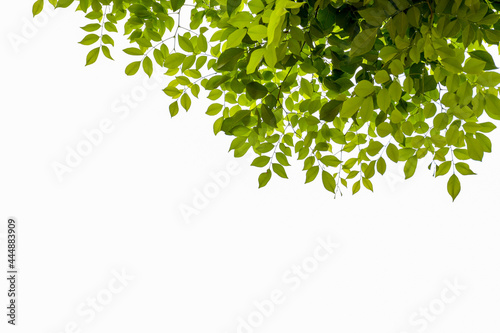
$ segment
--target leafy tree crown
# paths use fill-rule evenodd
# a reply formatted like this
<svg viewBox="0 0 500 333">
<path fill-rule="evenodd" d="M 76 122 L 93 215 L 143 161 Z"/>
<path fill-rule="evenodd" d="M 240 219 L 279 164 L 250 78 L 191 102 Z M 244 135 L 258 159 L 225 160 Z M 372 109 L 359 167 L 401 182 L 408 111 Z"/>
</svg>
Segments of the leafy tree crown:
<svg viewBox="0 0 500 333">
<path fill-rule="evenodd" d="M 81 28 L 88 33 L 79 43 L 93 46 L 86 58 L 86 65 L 94 63 L 100 54 L 112 60 L 111 49 L 118 24 L 132 45 L 122 51 L 136 59 L 125 68 L 126 75 L 135 75 L 141 68 L 150 77 L 155 67 L 173 78 L 163 91 L 174 100 L 168 107 L 172 117 L 182 108 L 189 111 L 193 98 L 199 98 L 202 89 L 213 102 L 205 113 L 216 118 L 213 128 L 215 134 L 221 132 L 234 137 L 230 147 L 236 157 L 243 157 L 250 149 L 258 155 L 251 164 L 266 170 L 258 177 L 259 187 L 265 186 L 274 174 L 287 179 L 288 159 L 295 154 L 303 163 L 306 184 L 319 177 L 327 191 L 342 194 L 342 188 L 350 188 L 354 194 L 364 187 L 373 191 L 371 179 L 377 172 L 384 175 L 387 162 L 403 163 L 406 178 L 411 178 L 424 159 L 435 177 L 449 175 L 447 189 L 454 201 L 460 191 L 459 175 L 474 175 L 467 162 L 471 160 L 481 161 L 492 145 L 486 134 L 497 128 L 489 119 L 500 120 L 500 101 L 498 97 L 500 78 L 495 62 L 485 45 L 498 45 L 500 41 L 500 1 L 476 0 L 298 0 L 196 0 L 192 3 L 179 0 L 48 0 L 54 7 L 67 8 L 75 2 L 91 23 Z M 32 7 L 34 16 L 43 10 L 44 0 L 37 0 Z"/>
</svg>

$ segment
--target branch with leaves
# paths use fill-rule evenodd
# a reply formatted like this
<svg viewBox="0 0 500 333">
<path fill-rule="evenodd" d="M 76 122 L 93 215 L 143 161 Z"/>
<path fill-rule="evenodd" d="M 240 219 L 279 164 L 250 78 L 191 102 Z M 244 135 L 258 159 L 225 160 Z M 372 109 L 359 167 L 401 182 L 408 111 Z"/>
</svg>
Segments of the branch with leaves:
<svg viewBox="0 0 500 333">
<path fill-rule="evenodd" d="M 373 192 L 372 178 L 378 173 L 384 175 L 387 165 L 385 158 L 395 163 L 402 163 L 406 178 L 412 178 L 419 165 L 427 161 L 436 178 L 449 174 L 448 191 L 454 201 L 461 189 L 459 176 L 474 175 L 468 163 L 482 160 L 485 153 L 490 153 L 492 144 L 486 135 L 497 127 L 489 120 L 500 120 L 499 73 L 487 46 L 498 46 L 500 41 L 499 2 L 479 0 L 456 1 L 448 0 L 307 0 L 197 0 L 188 4 L 183 0 L 49 0 L 57 8 L 75 7 L 93 22 L 81 28 L 88 33 L 80 43 L 86 45 L 100 44 L 89 52 L 86 65 L 94 64 L 100 53 L 112 60 L 108 45 L 115 45 L 110 34 L 118 32 L 117 24 L 133 46 L 123 50 L 129 55 L 141 58 L 127 65 L 124 73 L 135 76 L 141 68 L 149 77 L 154 72 L 154 61 L 163 73 L 173 78 L 163 91 L 173 99 L 168 109 L 173 117 L 179 112 L 179 103 L 187 111 L 191 108 L 192 98 L 200 98 L 200 90 L 206 91 L 208 99 L 213 101 L 205 113 L 218 118 L 214 121 L 214 134 L 221 132 L 234 137 L 230 147 L 236 158 L 249 153 L 257 155 L 252 165 L 267 168 L 259 177 L 259 187 L 265 186 L 274 174 L 287 179 L 285 168 L 291 165 L 287 159 L 296 154 L 298 160 L 303 160 L 307 183 L 314 181 L 321 171 L 321 181 L 329 192 L 342 194 L 341 187 L 351 188 L 354 194 L 364 187 Z M 37 0 L 32 8 L 34 16 L 43 10 L 44 0 Z"/>
</svg>

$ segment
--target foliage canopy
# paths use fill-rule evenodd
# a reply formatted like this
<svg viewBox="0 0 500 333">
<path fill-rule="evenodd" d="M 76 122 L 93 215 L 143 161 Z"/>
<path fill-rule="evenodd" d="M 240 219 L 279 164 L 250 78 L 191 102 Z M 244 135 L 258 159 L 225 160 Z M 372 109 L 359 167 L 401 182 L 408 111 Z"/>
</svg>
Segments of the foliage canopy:
<svg viewBox="0 0 500 333">
<path fill-rule="evenodd" d="M 122 51 L 136 58 L 125 69 L 126 75 L 134 75 L 142 68 L 147 75 L 152 76 L 154 64 L 173 79 L 163 91 L 174 100 L 169 106 L 170 115 L 175 116 L 181 107 L 187 111 L 203 89 L 212 102 L 205 113 L 215 117 L 214 130 L 234 137 L 230 147 L 236 158 L 245 155 L 251 148 L 258 155 L 251 165 L 265 169 L 258 179 L 259 187 L 265 186 L 274 174 L 287 179 L 288 158 L 295 154 L 303 161 L 306 184 L 319 177 L 327 190 L 337 194 L 349 186 L 354 194 L 364 187 L 373 191 L 371 179 L 377 172 L 383 175 L 388 162 L 403 163 L 406 178 L 411 178 L 425 157 L 435 177 L 448 175 L 448 191 L 454 201 L 460 191 L 459 175 L 474 175 L 467 162 L 471 160 L 481 161 L 492 145 L 486 134 L 497 128 L 490 119 L 500 120 L 499 75 L 495 62 L 484 45 L 498 45 L 500 41 L 500 1 L 468 0 L 196 0 L 192 3 L 177 0 L 47 0 L 55 7 L 65 8 L 77 2 L 77 9 L 93 22 L 81 28 L 88 33 L 79 43 L 93 46 L 86 59 L 87 66 L 94 63 L 100 54 L 112 59 L 109 47 L 114 45 L 113 33 L 118 33 L 118 24 L 133 46 Z M 42 11 L 45 0 L 37 0 L 33 7 L 34 16 Z"/>
</svg>

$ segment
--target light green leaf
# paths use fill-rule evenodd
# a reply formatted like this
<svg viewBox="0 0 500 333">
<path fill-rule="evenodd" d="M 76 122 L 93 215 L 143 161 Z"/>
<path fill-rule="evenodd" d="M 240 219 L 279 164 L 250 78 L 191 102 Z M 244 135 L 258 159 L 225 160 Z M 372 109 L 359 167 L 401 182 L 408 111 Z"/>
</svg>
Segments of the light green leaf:
<svg viewBox="0 0 500 333">
<path fill-rule="evenodd" d="M 279 176 L 283 178 L 288 178 L 284 168 L 282 165 L 277 163 L 273 163 L 272 166 L 273 171 Z"/>
<path fill-rule="evenodd" d="M 226 48 L 232 48 L 240 45 L 242 41 L 246 34 L 246 29 L 242 28 L 236 30 L 228 36 L 226 46 Z"/>
<path fill-rule="evenodd" d="M 362 104 L 364 100 L 364 98 L 358 96 L 354 96 L 346 100 L 343 104 L 342 108 L 340 112 L 340 116 L 343 118 L 349 118 L 351 117 L 358 111 Z"/>
<path fill-rule="evenodd" d="M 210 116 L 217 115 L 222 109 L 223 107 L 224 106 L 218 103 L 212 103 L 208 108 L 206 112 L 207 115 L 212 115 Z"/>
<path fill-rule="evenodd" d="M 390 143 L 387 148 L 386 151 L 387 155 L 394 163 L 398 163 L 399 161 L 399 151 L 397 147 L 394 144 Z"/>
<path fill-rule="evenodd" d="M 247 65 L 247 74 L 250 74 L 254 72 L 258 67 L 267 49 L 261 48 L 253 51 L 250 56 L 250 59 Z"/>
<path fill-rule="evenodd" d="M 357 96 L 361 97 L 365 97 L 371 94 L 375 91 L 375 89 L 373 85 L 370 81 L 364 80 L 362 80 L 356 85 L 355 90 L 354 90 Z"/>
<path fill-rule="evenodd" d="M 89 52 L 86 59 L 86 66 L 93 64 L 97 59 L 99 54 L 100 48 L 98 47 Z"/>
<path fill-rule="evenodd" d="M 390 77 L 386 70 L 380 70 L 375 74 L 374 78 L 377 83 L 381 84 L 386 82 L 390 80 Z"/>
<path fill-rule="evenodd" d="M 169 110 L 171 117 L 173 117 L 178 114 L 179 108 L 178 103 L 179 102 L 175 101 L 169 105 Z"/>
<path fill-rule="evenodd" d="M 260 167 L 264 167 L 264 166 L 268 165 L 269 161 L 270 161 L 270 157 L 266 156 L 260 156 L 256 158 L 255 158 L 253 162 L 250 164 L 253 166 Z"/>
<path fill-rule="evenodd" d="M 319 172 L 319 166 L 313 166 L 307 170 L 306 175 L 306 180 L 305 182 L 306 184 L 313 181 L 317 176 Z"/>
<path fill-rule="evenodd" d="M 368 52 L 373 48 L 379 28 L 373 28 L 369 29 L 365 29 L 355 37 L 351 45 L 350 57 L 354 57 L 362 55 Z"/>
<path fill-rule="evenodd" d="M 448 173 L 451 167 L 452 163 L 451 161 L 447 161 L 445 162 L 444 162 L 438 166 L 436 171 L 435 176 L 436 177 L 444 175 Z"/>
<path fill-rule="evenodd" d="M 454 173 L 449 179 L 448 183 L 447 184 L 447 188 L 448 192 L 454 201 L 460 192 L 461 190 L 461 186 L 460 182 L 458 178 Z"/>
<path fill-rule="evenodd" d="M 483 147 L 482 146 L 479 140 L 476 139 L 468 136 L 465 137 L 465 138 L 467 145 L 467 152 L 471 159 L 479 161 L 482 161 L 484 153 Z"/>
<path fill-rule="evenodd" d="M 411 178 L 414 174 L 418 163 L 418 158 L 415 156 L 411 156 L 406 162 L 404 167 L 405 179 L 407 179 Z"/>
<path fill-rule="evenodd" d="M 110 51 L 108 47 L 104 45 L 101 46 L 103 54 L 108 58 L 112 60 L 114 60 L 111 55 Z"/>
<path fill-rule="evenodd" d="M 186 55 L 181 53 L 174 53 L 172 54 L 171 54 L 166 57 L 164 65 L 168 68 L 171 69 L 175 68 L 179 68 L 180 66 L 183 62 L 186 57 Z"/>
<path fill-rule="evenodd" d="M 381 157 L 382 158 L 379 158 L 376 165 L 377 169 L 378 172 L 382 175 L 384 175 L 385 174 L 387 165 L 386 164 L 385 159 Z"/>
<path fill-rule="evenodd" d="M 184 93 L 181 98 L 181 105 L 187 112 L 190 108 L 191 104 L 191 100 L 190 96 L 186 93 Z"/>
<path fill-rule="evenodd" d="M 40 13 L 41 12 L 42 12 L 44 5 L 44 0 L 37 0 L 33 5 L 32 9 L 33 17 L 34 17 Z"/>
<path fill-rule="evenodd" d="M 320 159 L 322 163 L 326 165 L 327 166 L 335 167 L 339 166 L 342 162 L 336 157 L 332 155 L 327 155 L 325 156 L 324 156 Z"/>
<path fill-rule="evenodd" d="M 144 72 L 145 72 L 150 78 L 153 72 L 153 64 L 151 59 L 147 56 L 146 56 L 143 61 L 142 64 Z"/>
<path fill-rule="evenodd" d="M 459 162 L 455 164 L 455 166 L 456 170 L 463 175 L 474 175 L 477 174 L 473 172 L 470 168 L 468 164 L 463 162 Z"/>
<path fill-rule="evenodd" d="M 484 95 L 485 101 L 485 110 L 489 117 L 496 120 L 500 120 L 500 101 L 498 97 L 494 95 L 488 93 Z"/>
<path fill-rule="evenodd" d="M 255 26 L 251 26 L 248 30 L 248 34 L 252 40 L 256 41 L 260 41 L 265 39 L 266 37 L 267 39 L 267 30 L 266 26 L 262 25 L 253 25 Z"/>
<path fill-rule="evenodd" d="M 178 35 L 178 39 L 179 45 L 181 48 L 183 50 L 190 53 L 194 51 L 194 48 L 191 42 L 187 37 L 180 35 Z"/>
<path fill-rule="evenodd" d="M 333 176 L 328 172 L 324 170 L 322 172 L 322 181 L 325 188 L 327 190 L 333 193 L 335 193 L 336 186 L 336 182 Z"/>
<path fill-rule="evenodd" d="M 133 62 L 128 65 L 125 70 L 125 73 L 130 76 L 136 74 L 138 71 L 140 67 L 141 62 L 139 61 L 135 61 L 137 62 Z"/>
<path fill-rule="evenodd" d="M 99 36 L 95 34 L 89 34 L 85 36 L 79 43 L 83 45 L 89 45 L 93 44 L 99 40 Z"/>
<path fill-rule="evenodd" d="M 364 187 L 373 192 L 373 186 L 371 181 L 367 178 L 362 178 L 362 182 L 364 186 Z"/>
</svg>

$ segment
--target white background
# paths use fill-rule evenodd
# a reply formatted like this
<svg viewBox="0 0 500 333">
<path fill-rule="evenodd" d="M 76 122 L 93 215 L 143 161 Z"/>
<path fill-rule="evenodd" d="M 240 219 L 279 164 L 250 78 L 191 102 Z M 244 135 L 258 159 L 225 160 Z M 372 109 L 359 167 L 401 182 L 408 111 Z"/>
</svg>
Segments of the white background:
<svg viewBox="0 0 500 333">
<path fill-rule="evenodd" d="M 492 332 L 500 330 L 500 229 L 498 215 L 500 144 L 498 130 L 490 135 L 495 151 L 471 166 L 478 176 L 461 177 L 463 191 L 453 204 L 446 190 L 446 177 L 434 179 L 422 161 L 414 178 L 403 182 L 401 166 L 390 163 L 386 176 L 374 178 L 375 194 L 363 189 L 354 198 L 348 193 L 336 199 L 321 186 L 321 180 L 305 186 L 301 161 L 288 169 L 289 181 L 274 176 L 266 188 L 257 190 L 257 178 L 261 170 L 250 166 L 249 158 L 237 159 L 227 152 L 231 138 L 212 133 L 213 118 L 205 115 L 206 101 L 194 101 L 192 109 L 172 119 L 168 112 L 169 99 L 161 90 L 168 80 L 147 91 L 143 101 L 128 109 L 129 115 L 113 112 L 113 105 L 124 107 L 122 97 L 142 89 L 145 74 L 127 78 L 123 69 L 131 59 L 119 50 L 127 45 L 121 41 L 113 51 L 115 63 L 101 56 L 95 65 L 84 68 L 85 57 L 90 48 L 76 43 L 86 34 L 78 27 L 87 23 L 78 12 L 48 9 L 38 20 L 32 21 L 30 1 L 11 2 L 1 13 L 0 186 L 0 243 L 2 272 L 6 272 L 6 217 L 15 216 L 19 224 L 19 291 L 18 326 L 6 325 L 7 281 L 3 277 L 0 284 L 1 332 L 71 332 L 199 332 L 212 333 L 293 332 L 393 333 L 408 332 Z M 86 139 L 83 132 L 98 128 L 102 119 L 110 119 L 114 129 L 60 182 L 53 169 L 54 162 L 64 163 L 68 151 Z M 192 206 L 196 191 L 202 191 L 212 182 L 211 173 L 219 173 L 236 164 L 236 174 L 188 221 L 180 214 L 181 205 Z M 313 255 L 320 244 L 318 239 L 335 241 L 340 246 L 318 263 Z M 254 302 L 268 304 L 273 291 L 282 293 L 281 303 L 260 316 Z M 291 267 L 304 263 L 310 274 L 299 279 L 299 287 L 289 281 Z M 430 306 L 440 313 L 423 322 L 417 311 Z M 124 271 L 130 278 L 123 286 L 114 280 L 115 273 Z M 107 304 L 92 311 L 89 302 L 97 296 Z M 466 287 L 455 295 L 448 290 L 446 281 Z M 257 321 L 257 327 L 240 325 L 250 317 Z M 110 283 L 121 290 L 113 294 L 108 291 Z M 87 316 L 77 311 L 86 308 Z M 446 294 L 447 305 L 440 299 Z"/>
</svg>

